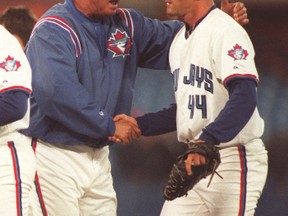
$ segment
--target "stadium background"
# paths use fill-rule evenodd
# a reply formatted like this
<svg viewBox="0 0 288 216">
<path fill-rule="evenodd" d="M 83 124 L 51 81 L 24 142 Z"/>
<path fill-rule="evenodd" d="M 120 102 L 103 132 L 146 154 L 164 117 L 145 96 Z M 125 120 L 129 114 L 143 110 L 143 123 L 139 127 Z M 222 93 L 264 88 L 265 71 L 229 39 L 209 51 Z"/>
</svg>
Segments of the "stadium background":
<svg viewBox="0 0 288 216">
<path fill-rule="evenodd" d="M 251 38 L 256 51 L 256 63 L 260 76 L 260 85 L 258 90 L 259 100 L 259 110 L 266 123 L 263 139 L 269 152 L 269 170 L 267 182 L 265 187 L 256 212 L 256 216 L 286 216 L 288 211 L 288 101 L 288 23 L 288 0 L 243 0 L 247 7 L 249 12 L 250 23 L 245 27 Z M 152 137 L 143 137 L 128 146 L 112 145 L 111 150 L 111 159 L 115 188 L 117 192 L 119 201 L 118 216 L 158 216 L 163 202 L 162 190 L 171 166 L 177 156 L 185 150 L 183 144 L 177 143 L 176 134 L 170 133 L 164 135 Z M 137 116 L 147 112 L 156 111 L 174 102 L 172 87 L 172 77 L 169 71 L 155 71 L 140 68 L 137 77 L 133 107 L 133 115 Z M 165 14 L 164 0 L 160 1 L 146 0 L 122 0 L 121 6 L 135 8 L 143 12 L 146 16 L 163 20 L 166 19 Z M 24 5 L 31 8 L 38 17 L 50 7 L 56 3 L 61 2 L 60 0 L 1 0 L 0 5 L 1 11 L 10 6 Z"/>
</svg>

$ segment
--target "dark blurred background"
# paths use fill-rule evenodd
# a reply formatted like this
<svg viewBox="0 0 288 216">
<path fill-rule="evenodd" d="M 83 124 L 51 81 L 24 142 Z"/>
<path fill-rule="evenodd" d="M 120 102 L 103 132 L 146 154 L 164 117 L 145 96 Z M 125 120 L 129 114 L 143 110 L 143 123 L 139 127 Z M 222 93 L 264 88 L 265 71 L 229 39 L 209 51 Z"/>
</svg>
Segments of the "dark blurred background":
<svg viewBox="0 0 288 216">
<path fill-rule="evenodd" d="M 288 216 L 288 70 L 288 0 L 243 0 L 248 9 L 250 22 L 245 28 L 249 34 L 254 45 L 256 53 L 256 63 L 260 77 L 260 84 L 258 89 L 259 101 L 259 110 L 266 124 L 263 139 L 269 153 L 269 169 L 268 178 L 256 212 L 256 216 Z M 170 133 L 164 135 L 152 137 L 143 137 L 128 146 L 115 145 L 111 146 L 111 155 L 112 171 L 119 204 L 118 211 L 119 216 L 158 216 L 163 202 L 162 191 L 172 164 L 177 156 L 184 151 L 184 145 L 177 142 L 176 133 Z M 137 77 L 134 100 L 133 115 L 137 116 L 147 112 L 156 111 L 174 102 L 174 97 L 172 87 L 172 77 L 169 71 L 154 71 L 140 68 Z M 148 17 L 166 20 L 164 1 L 146 0 L 123 0 L 120 6 L 136 8 Z M 23 5 L 30 7 L 38 17 L 51 6 L 62 1 L 52 0 L 1 0 L 0 5 L 1 11 L 10 6 Z M 215 1 L 219 5 L 219 0 Z"/>
</svg>

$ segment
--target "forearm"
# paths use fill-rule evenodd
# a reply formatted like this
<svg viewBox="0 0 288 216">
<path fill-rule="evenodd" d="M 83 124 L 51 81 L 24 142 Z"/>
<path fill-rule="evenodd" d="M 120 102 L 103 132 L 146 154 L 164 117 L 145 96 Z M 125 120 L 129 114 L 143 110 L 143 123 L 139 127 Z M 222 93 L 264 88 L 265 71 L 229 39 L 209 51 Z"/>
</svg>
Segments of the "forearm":
<svg viewBox="0 0 288 216">
<path fill-rule="evenodd" d="M 177 110 L 176 104 L 172 104 L 169 108 L 167 108 L 155 113 L 148 113 L 142 116 L 136 118 L 138 125 L 141 129 L 142 135 L 147 136 L 159 135 L 162 134 L 174 131 L 176 130 L 176 108 Z"/>
<path fill-rule="evenodd" d="M 243 128 L 247 123 L 252 115 L 255 109 L 257 102 L 256 89 L 256 85 L 254 81 L 250 80 L 236 80 L 231 82 L 229 90 L 230 94 L 229 100 L 214 122 L 211 123 L 203 129 L 203 132 L 199 138 L 199 139 L 212 142 L 218 144 L 222 142 L 227 142 L 234 138 Z"/>
<path fill-rule="evenodd" d="M 29 95 L 26 93 L 21 91 L 16 91 L 12 92 L 8 92 L 0 95 L 0 126 L 3 126 L 16 121 L 24 117 L 24 116 L 27 111 L 28 103 L 28 99 Z"/>
</svg>

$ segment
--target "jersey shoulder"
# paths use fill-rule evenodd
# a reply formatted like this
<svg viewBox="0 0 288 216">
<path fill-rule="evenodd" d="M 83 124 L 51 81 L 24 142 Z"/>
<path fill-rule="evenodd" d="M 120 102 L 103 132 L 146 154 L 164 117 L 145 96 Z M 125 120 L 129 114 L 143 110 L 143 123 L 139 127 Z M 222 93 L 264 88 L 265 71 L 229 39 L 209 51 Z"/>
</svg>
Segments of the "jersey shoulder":
<svg viewBox="0 0 288 216">
<path fill-rule="evenodd" d="M 215 32 L 219 31 L 218 32 L 226 33 L 224 32 L 233 32 L 233 31 L 245 33 L 246 35 L 246 30 L 230 16 L 221 10 L 220 9 L 216 9 L 212 11 L 211 12 L 207 17 L 207 22 L 210 27 L 210 29 L 215 31 Z"/>
<path fill-rule="evenodd" d="M 10 47 L 12 47 L 17 46 L 17 48 L 20 47 L 18 48 L 22 49 L 19 43 L 18 42 L 18 41 L 9 31 L 4 28 L 4 26 L 0 25 L 0 46 L 2 50 L 3 53 L 3 48 Z"/>
</svg>

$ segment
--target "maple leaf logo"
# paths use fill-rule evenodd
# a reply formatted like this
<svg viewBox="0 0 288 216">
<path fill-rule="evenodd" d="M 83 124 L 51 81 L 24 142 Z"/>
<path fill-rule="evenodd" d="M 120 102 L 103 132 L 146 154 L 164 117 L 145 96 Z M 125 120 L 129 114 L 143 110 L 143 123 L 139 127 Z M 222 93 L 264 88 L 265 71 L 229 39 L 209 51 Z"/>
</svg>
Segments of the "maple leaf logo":
<svg viewBox="0 0 288 216">
<path fill-rule="evenodd" d="M 232 57 L 235 60 L 246 60 L 246 58 L 248 55 L 248 54 L 247 50 L 243 49 L 241 45 L 240 47 L 237 43 L 233 48 L 233 49 L 228 51 L 228 55 Z"/>
<path fill-rule="evenodd" d="M 109 38 L 108 43 L 108 50 L 109 50 L 113 53 L 113 57 L 122 56 L 123 58 L 127 55 L 129 55 L 129 53 L 131 46 L 131 40 L 129 36 L 128 36 L 126 32 L 121 32 L 118 28 L 115 33 L 112 33 L 112 36 Z"/>
<path fill-rule="evenodd" d="M 5 58 L 5 61 L 1 63 L 0 64 L 0 68 L 4 69 L 6 72 L 13 71 L 17 71 L 21 65 L 21 63 L 9 55 L 7 56 L 9 57 Z"/>
</svg>

